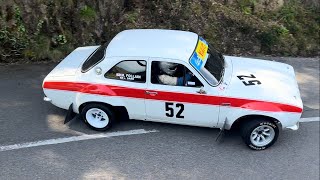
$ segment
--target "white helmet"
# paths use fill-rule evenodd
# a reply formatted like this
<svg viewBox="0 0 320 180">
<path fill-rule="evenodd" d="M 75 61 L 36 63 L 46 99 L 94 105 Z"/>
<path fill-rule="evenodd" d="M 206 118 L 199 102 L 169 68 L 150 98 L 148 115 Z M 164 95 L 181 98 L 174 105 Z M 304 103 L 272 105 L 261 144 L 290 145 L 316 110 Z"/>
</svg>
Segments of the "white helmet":
<svg viewBox="0 0 320 180">
<path fill-rule="evenodd" d="M 177 68 L 178 64 L 177 63 L 165 62 L 161 61 L 163 62 L 158 62 L 158 66 L 161 71 L 166 74 L 172 76 L 176 73 Z"/>
</svg>

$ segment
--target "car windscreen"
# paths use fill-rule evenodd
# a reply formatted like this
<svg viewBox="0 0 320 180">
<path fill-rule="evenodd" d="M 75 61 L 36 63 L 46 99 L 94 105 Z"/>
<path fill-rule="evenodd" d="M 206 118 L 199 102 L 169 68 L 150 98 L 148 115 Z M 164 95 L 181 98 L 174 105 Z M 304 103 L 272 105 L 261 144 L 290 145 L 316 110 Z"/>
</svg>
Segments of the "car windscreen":
<svg viewBox="0 0 320 180">
<path fill-rule="evenodd" d="M 203 68 L 200 69 L 200 71 L 204 76 L 209 78 L 209 79 L 213 78 L 207 75 L 208 72 L 214 77 L 213 82 L 211 79 L 211 84 L 213 85 L 217 85 L 221 80 L 223 76 L 224 72 L 224 63 L 225 65 L 224 59 L 222 54 L 215 49 L 210 45 L 209 46 L 207 53 L 207 58 L 208 56 L 206 63 Z"/>
<path fill-rule="evenodd" d="M 201 37 L 199 37 L 197 44 L 193 53 L 191 57 L 190 58 L 190 63 L 204 78 L 210 85 L 215 86 L 219 84 L 223 77 L 225 65 L 225 63 L 223 55 L 210 45 Z"/>
<path fill-rule="evenodd" d="M 105 56 L 106 49 L 109 43 L 106 43 L 102 45 L 93 52 L 83 64 L 81 70 L 82 72 L 86 72 L 88 71 L 103 60 Z"/>
</svg>

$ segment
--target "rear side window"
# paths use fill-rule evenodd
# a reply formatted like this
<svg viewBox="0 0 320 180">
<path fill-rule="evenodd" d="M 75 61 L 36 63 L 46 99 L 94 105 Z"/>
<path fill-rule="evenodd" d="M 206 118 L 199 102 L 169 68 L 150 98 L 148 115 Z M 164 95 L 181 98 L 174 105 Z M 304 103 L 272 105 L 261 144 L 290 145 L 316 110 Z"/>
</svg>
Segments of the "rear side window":
<svg viewBox="0 0 320 180">
<path fill-rule="evenodd" d="M 140 83 L 145 83 L 146 81 L 146 68 L 147 62 L 143 60 L 126 60 L 119 63 L 113 67 L 104 75 L 105 77 L 106 78 L 119 80 L 135 82 Z"/>
<path fill-rule="evenodd" d="M 86 72 L 92 68 L 97 64 L 101 62 L 104 58 L 105 56 L 105 52 L 108 45 L 108 43 L 104 43 L 106 44 L 100 46 L 97 50 L 92 53 L 87 60 L 83 63 L 81 71 L 84 72 Z"/>
</svg>

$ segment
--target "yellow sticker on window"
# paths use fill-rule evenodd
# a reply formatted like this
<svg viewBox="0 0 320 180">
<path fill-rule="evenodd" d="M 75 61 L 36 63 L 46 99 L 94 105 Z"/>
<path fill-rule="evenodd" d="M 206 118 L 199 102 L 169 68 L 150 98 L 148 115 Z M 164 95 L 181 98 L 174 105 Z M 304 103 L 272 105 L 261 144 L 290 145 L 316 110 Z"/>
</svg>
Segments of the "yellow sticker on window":
<svg viewBox="0 0 320 180">
<path fill-rule="evenodd" d="M 204 60 L 204 59 L 206 56 L 208 49 L 208 45 L 202 41 L 200 39 L 196 48 L 196 52 L 200 58 L 200 59 Z"/>
</svg>

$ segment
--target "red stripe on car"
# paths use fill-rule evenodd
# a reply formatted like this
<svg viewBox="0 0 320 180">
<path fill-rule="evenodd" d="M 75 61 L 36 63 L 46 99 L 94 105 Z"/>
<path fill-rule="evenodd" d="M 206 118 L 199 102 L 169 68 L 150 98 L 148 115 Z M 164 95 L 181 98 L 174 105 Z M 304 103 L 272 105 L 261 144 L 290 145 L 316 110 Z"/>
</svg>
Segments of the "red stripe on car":
<svg viewBox="0 0 320 180">
<path fill-rule="evenodd" d="M 96 84 L 86 83 L 64 82 L 44 82 L 43 88 L 50 89 L 72 91 L 83 93 L 94 94 L 108 96 L 119 96 L 137 98 L 142 98 L 154 100 L 171 101 L 191 103 L 201 104 L 216 105 L 220 105 L 223 103 L 230 103 L 230 107 L 235 107 L 248 109 L 261 111 L 278 112 L 290 112 L 301 113 L 302 109 L 298 107 L 290 105 L 280 103 L 238 98 L 227 97 L 213 96 L 201 94 L 190 94 L 175 92 L 168 92 L 164 91 L 152 90 L 153 91 L 159 93 L 155 96 L 144 95 L 146 90 L 128 87 L 115 86 L 109 85 Z"/>
</svg>

